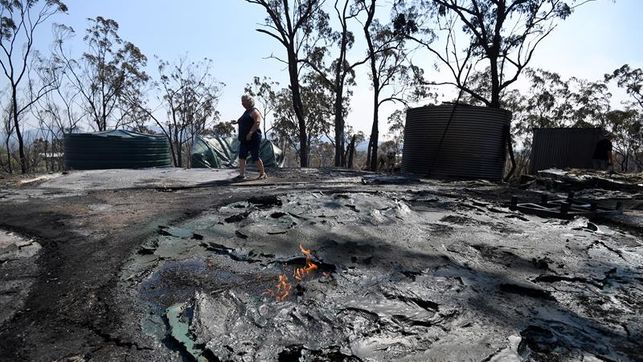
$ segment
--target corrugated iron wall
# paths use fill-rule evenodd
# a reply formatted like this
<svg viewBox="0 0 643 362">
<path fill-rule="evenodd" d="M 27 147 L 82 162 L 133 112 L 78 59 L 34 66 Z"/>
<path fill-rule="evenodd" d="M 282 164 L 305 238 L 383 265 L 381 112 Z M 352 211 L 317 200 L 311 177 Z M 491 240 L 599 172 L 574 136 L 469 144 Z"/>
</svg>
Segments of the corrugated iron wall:
<svg viewBox="0 0 643 362">
<path fill-rule="evenodd" d="M 602 131 L 600 128 L 538 128 L 533 130 L 533 138 L 531 156 L 531 173 L 550 168 L 592 168 L 592 163 L 591 159 L 597 143 L 600 140 Z"/>
<path fill-rule="evenodd" d="M 405 131 L 402 170 L 406 172 L 428 177 L 443 178 L 461 178 L 499 180 L 503 177 L 506 154 L 506 137 L 512 114 L 506 110 L 464 105 L 443 104 L 438 106 L 428 106 L 410 109 L 407 112 Z"/>
</svg>

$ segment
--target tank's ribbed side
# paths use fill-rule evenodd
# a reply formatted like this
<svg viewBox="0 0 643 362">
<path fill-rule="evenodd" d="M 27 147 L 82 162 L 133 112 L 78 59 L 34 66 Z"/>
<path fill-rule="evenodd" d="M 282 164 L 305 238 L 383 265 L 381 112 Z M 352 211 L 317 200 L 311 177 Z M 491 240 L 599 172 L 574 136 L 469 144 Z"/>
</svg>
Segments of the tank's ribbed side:
<svg viewBox="0 0 643 362">
<path fill-rule="evenodd" d="M 129 168 L 172 167 L 172 161 L 169 142 L 166 137 L 118 130 L 107 132 L 75 134 L 67 134 L 64 138 L 64 161 L 65 169 L 87 170 L 92 169 Z"/>
<path fill-rule="evenodd" d="M 500 180 L 503 176 L 506 153 L 505 148 L 507 133 L 511 118 L 510 112 L 504 110 L 462 105 L 445 104 L 438 106 L 431 106 L 409 109 L 407 113 L 405 132 L 403 158 L 403 172 L 438 178 L 462 178 Z M 453 116 L 449 123 L 452 112 Z"/>
</svg>

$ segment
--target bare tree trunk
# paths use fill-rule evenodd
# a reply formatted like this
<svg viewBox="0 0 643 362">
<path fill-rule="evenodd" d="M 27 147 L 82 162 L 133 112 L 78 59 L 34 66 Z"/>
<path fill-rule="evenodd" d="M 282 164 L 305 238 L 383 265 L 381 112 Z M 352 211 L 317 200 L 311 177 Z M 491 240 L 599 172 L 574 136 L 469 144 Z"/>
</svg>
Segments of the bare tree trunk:
<svg viewBox="0 0 643 362">
<path fill-rule="evenodd" d="M 298 64 L 295 52 L 288 48 L 288 55 L 289 59 L 288 64 L 291 90 L 292 92 L 293 104 L 293 108 L 298 121 L 299 129 L 299 135 L 300 147 L 299 151 L 300 163 L 300 167 L 308 167 L 309 163 L 309 146 L 305 118 L 304 106 L 301 98 L 297 65 Z"/>
<path fill-rule="evenodd" d="M 369 140 L 367 159 L 367 166 L 370 170 L 377 171 L 377 159 L 378 137 L 379 133 L 378 128 L 378 117 L 379 101 L 380 81 L 376 61 L 376 56 L 375 47 L 373 43 L 373 38 L 370 31 L 370 27 L 373 21 L 376 9 L 375 4 L 375 0 L 371 0 L 370 6 L 366 8 L 368 16 L 363 28 L 368 47 L 368 52 L 370 63 L 373 91 L 373 121 L 371 134 Z"/>
<path fill-rule="evenodd" d="M 509 181 L 512 176 L 514 173 L 516 168 L 516 164 L 513 147 L 513 143 L 511 137 L 510 125 L 506 125 L 504 129 L 504 136 L 506 140 L 507 148 L 510 157 L 511 163 L 511 167 L 504 179 L 505 182 Z"/>
<path fill-rule="evenodd" d="M 373 86 L 374 90 L 373 97 L 373 120 L 371 133 L 369 141 L 369 145 L 367 161 L 368 168 L 372 171 L 377 171 L 378 146 L 379 138 L 379 88 L 380 86 L 379 79 L 376 73 L 373 73 Z M 373 72 L 376 72 L 375 58 L 372 55 L 371 62 L 371 67 Z M 369 47 L 372 46 L 369 39 Z"/>
<path fill-rule="evenodd" d="M 377 171 L 378 145 L 379 132 L 378 119 L 378 107 L 377 102 L 373 110 L 374 111 L 372 128 L 371 133 L 369 144 L 370 152 L 369 151 L 370 157 L 369 169 L 372 171 Z"/>
<path fill-rule="evenodd" d="M 347 34 L 346 19 L 342 19 L 342 37 L 340 47 L 340 55 L 337 62 L 337 67 L 335 75 L 335 102 L 334 106 L 335 120 L 335 152 L 334 165 L 338 167 L 346 166 L 344 137 L 345 125 L 343 114 L 343 106 L 344 72 L 344 64 L 346 56 L 347 46 Z"/>
<path fill-rule="evenodd" d="M 7 155 L 7 159 L 8 171 L 10 174 L 13 173 L 11 155 L 10 148 L 10 135 L 7 135 L 5 142 Z"/>
<path fill-rule="evenodd" d="M 178 143 L 178 139 L 175 134 L 174 147 L 174 151 L 175 149 L 177 163 L 176 166 L 178 167 L 182 167 L 182 159 L 181 154 L 182 150 L 181 149 L 179 141 Z"/>
<path fill-rule="evenodd" d="M 342 104 L 341 95 L 338 91 L 338 96 L 335 102 L 335 150 L 334 165 L 337 167 L 341 167 L 345 166 L 346 162 L 345 156 L 344 133 L 344 127 L 345 129 L 344 120 L 342 114 L 343 109 Z"/>
<path fill-rule="evenodd" d="M 353 167 L 353 163 L 355 147 L 356 139 L 356 135 L 352 135 L 351 141 L 348 147 L 348 156 L 347 167 L 350 169 L 354 168 Z"/>
<path fill-rule="evenodd" d="M 14 124 L 16 135 L 18 140 L 19 154 L 21 170 L 22 175 L 27 173 L 27 162 L 25 153 L 24 148 L 24 141 L 20 130 L 18 109 L 17 98 L 17 89 L 14 87 L 12 87 L 12 116 Z"/>
</svg>

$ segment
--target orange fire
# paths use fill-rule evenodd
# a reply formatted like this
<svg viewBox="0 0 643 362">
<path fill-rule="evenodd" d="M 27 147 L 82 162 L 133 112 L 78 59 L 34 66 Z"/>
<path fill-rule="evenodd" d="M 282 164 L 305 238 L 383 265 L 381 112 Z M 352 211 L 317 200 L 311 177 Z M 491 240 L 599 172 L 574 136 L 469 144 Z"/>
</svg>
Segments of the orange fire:
<svg viewBox="0 0 643 362">
<path fill-rule="evenodd" d="M 290 283 L 288 278 L 285 274 L 281 274 L 278 279 L 278 283 L 275 290 L 270 289 L 265 292 L 264 295 L 270 295 L 275 297 L 277 301 L 283 301 L 289 296 L 292 289 L 292 285 Z M 301 251 L 306 257 L 306 266 L 302 268 L 295 268 L 293 277 L 299 282 L 301 282 L 305 276 L 315 271 L 319 267 L 312 260 L 311 251 L 306 249 L 300 244 L 299 247 Z"/>
<path fill-rule="evenodd" d="M 290 284 L 286 275 L 284 274 L 283 274 L 279 276 L 279 282 L 277 285 L 277 289 L 275 293 L 276 300 L 278 301 L 282 301 L 286 299 L 289 295 L 292 288 L 291 284 Z"/>
<path fill-rule="evenodd" d="M 311 251 L 306 249 L 300 244 L 299 247 L 301 251 L 306 257 L 306 267 L 302 268 L 295 268 L 293 277 L 298 281 L 302 281 L 305 276 L 315 271 L 318 267 L 312 260 Z"/>
</svg>

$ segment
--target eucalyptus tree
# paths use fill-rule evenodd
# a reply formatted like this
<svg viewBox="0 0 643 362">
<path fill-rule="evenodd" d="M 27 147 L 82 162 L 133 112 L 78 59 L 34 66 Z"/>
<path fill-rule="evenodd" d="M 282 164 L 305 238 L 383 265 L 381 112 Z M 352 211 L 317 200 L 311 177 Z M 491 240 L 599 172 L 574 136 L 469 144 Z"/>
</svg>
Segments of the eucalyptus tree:
<svg viewBox="0 0 643 362">
<path fill-rule="evenodd" d="M 56 14 L 68 12 L 67 6 L 59 0 L 0 0 L 0 65 L 2 69 L 2 75 L 8 82 L 10 105 L 9 115 L 18 143 L 21 172 L 26 173 L 28 168 L 22 131 L 20 123 L 24 115 L 36 101 L 55 89 L 57 84 L 50 79 L 37 83 L 31 77 L 33 68 L 39 66 L 34 47 L 37 31 L 46 21 Z"/>
<path fill-rule="evenodd" d="M 573 111 L 571 117 L 575 127 L 587 127 L 585 126 L 606 128 L 608 121 L 606 115 L 611 111 L 612 105 L 612 94 L 609 90 L 605 81 L 601 79 L 596 81 L 581 79 L 573 76 L 569 81 L 573 91 L 572 96 Z"/>
<path fill-rule="evenodd" d="M 364 142 L 366 138 L 365 134 L 361 131 L 354 132 L 351 126 L 347 126 L 346 131 L 346 142 L 348 145 L 345 152 L 346 166 L 347 168 L 352 169 L 354 165 L 354 163 L 356 152 L 356 147 L 359 143 Z"/>
<path fill-rule="evenodd" d="M 210 135 L 216 137 L 232 137 L 235 132 L 235 128 L 234 124 L 230 121 L 223 121 L 215 123 L 211 128 L 203 130 L 203 135 Z"/>
<path fill-rule="evenodd" d="M 174 165 L 180 167 L 184 166 L 183 159 L 189 160 L 191 158 L 183 155 L 185 151 L 189 152 L 197 134 L 201 133 L 212 125 L 218 120 L 220 115 L 217 108 L 221 93 L 221 88 L 225 85 L 216 80 L 213 73 L 213 60 L 205 58 L 197 62 L 189 61 L 184 57 L 173 63 L 160 59 L 158 63 L 159 80 L 154 84 L 159 94 L 159 105 L 151 107 L 141 103 L 138 108 L 152 119 L 157 126 L 170 142 Z M 165 109 L 165 121 L 160 117 L 155 110 Z"/>
<path fill-rule="evenodd" d="M 431 84 L 441 84 L 452 85 L 491 108 L 500 108 L 503 91 L 517 81 L 520 75 L 532 59 L 535 51 L 542 41 L 552 33 L 558 22 L 569 17 L 575 7 L 594 0 L 396 0 L 396 13 L 395 20 L 396 28 L 436 58 L 438 63 L 450 73 L 450 80 L 442 81 L 430 81 Z M 470 87 L 467 83 L 467 75 L 472 71 L 488 68 L 490 92 L 483 94 Z M 513 167 L 508 176 L 514 172 L 513 151 L 507 129 L 507 140 Z M 433 42 L 436 35 L 441 36 L 441 42 Z M 463 39 L 464 44 L 458 44 L 458 39 Z"/>
<path fill-rule="evenodd" d="M 75 103 L 79 94 L 74 90 L 61 85 L 41 99 L 36 103 L 32 109 L 32 115 L 38 122 L 38 130 L 43 133 L 44 146 L 50 145 L 44 148 L 44 153 L 50 153 L 51 161 L 51 165 L 58 165 L 62 170 L 62 165 L 55 162 L 56 156 L 63 153 L 63 141 L 64 135 L 70 133 L 79 128 L 82 118 L 82 113 L 76 109 Z M 62 73 L 55 76 L 61 77 Z M 47 170 L 56 171 L 52 168 Z"/>
<path fill-rule="evenodd" d="M 264 135 L 267 137 L 267 121 L 274 110 L 276 106 L 277 98 L 277 91 L 276 87 L 280 84 L 269 77 L 265 77 L 261 78 L 256 75 L 253 79 L 252 83 L 247 83 L 244 89 L 245 93 L 254 97 L 255 105 L 260 106 L 260 111 L 263 117 L 263 121 L 262 123 Z"/>
<path fill-rule="evenodd" d="M 563 78 L 557 73 L 539 69 L 527 69 L 525 73 L 530 85 L 518 101 L 519 106 L 508 109 L 513 112 L 514 124 L 514 131 L 517 137 L 526 137 L 529 144 L 530 136 L 534 128 L 553 128 L 568 127 L 572 125 L 573 102 L 574 96 L 569 80 Z"/>
<path fill-rule="evenodd" d="M 50 141 L 52 145 L 51 149 L 52 153 L 61 153 L 64 134 L 72 133 L 80 128 L 85 117 L 85 113 L 77 106 L 81 97 L 79 90 L 70 83 L 65 73 L 68 63 L 61 57 L 59 52 L 64 42 L 70 35 L 70 28 L 63 25 L 54 25 L 54 53 L 48 64 L 40 70 L 48 75 L 54 81 L 59 84 L 54 91 L 49 93 L 36 103 L 32 113 L 39 123 L 39 128 L 46 133 L 45 139 Z"/>
<path fill-rule="evenodd" d="M 417 79 L 423 75 L 423 71 L 410 63 L 408 58 L 409 52 L 406 46 L 406 38 L 405 33 L 396 28 L 394 23 L 388 24 L 383 24 L 375 17 L 377 5 L 375 0 L 358 0 L 359 5 L 363 7 L 367 15 L 362 27 L 367 44 L 367 51 L 370 68 L 369 74 L 373 91 L 372 97 L 373 103 L 373 117 L 367 155 L 367 165 L 372 170 L 376 170 L 379 139 L 379 111 L 381 106 L 388 102 L 396 102 L 407 105 L 409 95 L 419 98 L 426 95 L 426 89 L 419 87 Z"/>
<path fill-rule="evenodd" d="M 327 37 L 324 43 L 314 48 L 308 58 L 303 61 L 318 74 L 320 78 L 334 94 L 333 116 L 334 120 L 334 165 L 338 167 L 346 165 L 346 122 L 347 106 L 352 94 L 350 87 L 355 85 L 355 69 L 369 60 L 368 55 L 359 59 L 349 60 L 349 52 L 355 44 L 355 35 L 350 29 L 352 24 L 359 24 L 359 16 L 366 11 L 359 0 L 334 0 L 334 18 L 337 24 L 337 28 L 326 31 Z"/>
<path fill-rule="evenodd" d="M 396 154 L 400 154 L 402 151 L 402 147 L 404 136 L 405 127 L 404 120 L 404 111 L 400 110 L 396 110 L 389 116 L 387 122 L 389 126 L 388 130 L 394 144 Z"/>
<path fill-rule="evenodd" d="M 528 82 L 525 90 L 512 89 L 503 91 L 501 107 L 512 112 L 513 118 L 513 127 L 511 137 L 522 141 L 526 148 L 530 148 L 532 131 L 536 128 L 591 127 L 602 127 L 607 128 L 607 115 L 611 109 L 611 95 L 604 81 L 590 81 L 574 77 L 566 78 L 557 73 L 540 69 L 527 68 L 524 72 L 525 77 Z M 478 90 L 481 94 L 489 90 L 487 72 L 476 72 L 470 78 L 469 87 Z M 480 101 L 472 97 L 464 96 L 464 102 L 481 105 Z"/>
<path fill-rule="evenodd" d="M 577 3 L 584 4 L 593 0 L 415 0 L 398 0 L 396 6 L 396 27 L 411 39 L 435 56 L 440 64 L 448 69 L 452 79 L 438 84 L 449 84 L 457 87 L 488 106 L 494 108 L 500 108 L 502 91 L 515 82 L 532 59 L 536 49 L 546 37 L 552 33 L 558 22 L 570 16 Z M 466 75 L 469 68 L 476 68 L 480 65 L 488 70 L 490 89 L 489 94 L 480 94 L 466 85 Z M 457 35 L 464 35 L 464 44 L 457 44 Z M 443 42 L 433 42 L 436 35 L 443 35 Z"/>
<path fill-rule="evenodd" d="M 300 67 L 302 59 L 307 58 L 306 50 L 315 49 L 315 43 L 326 36 L 324 32 L 327 28 L 328 16 L 322 8 L 326 0 L 245 0 L 249 3 L 261 6 L 266 12 L 267 16 L 264 25 L 256 30 L 274 39 L 286 50 L 286 59 L 275 58 L 287 65 L 290 85 L 291 106 L 298 124 L 299 152 L 300 164 L 303 168 L 308 166 L 309 146 L 305 115 L 305 103 L 302 99 L 300 84 L 301 71 Z"/>
<path fill-rule="evenodd" d="M 615 81 L 619 88 L 623 88 L 631 99 L 623 101 L 624 110 L 616 110 L 611 112 L 606 116 L 611 127 L 611 131 L 620 142 L 617 142 L 617 152 L 622 153 L 621 166 L 622 170 L 628 170 L 632 167 L 630 161 L 636 165 L 635 170 L 640 171 L 643 167 L 643 159 L 641 159 L 641 153 L 643 150 L 643 70 L 640 68 L 632 68 L 630 65 L 626 64 L 606 75 L 604 79 L 608 82 Z"/>
<path fill-rule="evenodd" d="M 306 143 L 308 144 L 313 140 L 317 140 L 321 138 L 332 139 L 329 135 L 332 125 L 330 121 L 332 118 L 334 97 L 332 92 L 326 87 L 316 74 L 308 73 L 302 78 L 301 91 L 301 98 L 308 105 L 305 110 L 304 117 L 304 125 L 307 130 L 307 136 Z M 291 147 L 295 149 L 298 155 L 301 155 L 300 143 L 295 135 L 300 134 L 299 130 L 300 124 L 298 121 L 291 102 L 292 97 L 290 88 L 285 88 L 277 93 L 277 98 L 276 107 L 274 112 L 273 135 L 282 148 Z M 310 157 L 310 150 L 309 148 L 306 157 Z"/>
<path fill-rule="evenodd" d="M 64 51 L 64 39 L 59 40 L 57 55 L 67 64 L 65 73 L 72 86 L 81 94 L 80 105 L 93 128 L 99 131 L 122 127 L 124 121 L 129 119 L 122 114 L 128 115 L 132 109 L 130 100 L 138 96 L 149 80 L 149 76 L 145 72 L 147 58 L 136 45 L 121 38 L 118 33 L 119 27 L 117 21 L 99 16 L 89 20 L 89 25 L 83 38 L 88 48 L 79 59 L 75 59 Z M 73 29 L 67 27 L 67 36 L 71 38 L 74 34 Z"/>
<path fill-rule="evenodd" d="M 611 73 L 605 75 L 605 80 L 608 81 L 616 80 L 618 86 L 625 89 L 627 93 L 638 106 L 641 112 L 643 109 L 643 70 L 640 68 L 631 68 L 627 63 Z"/>
<path fill-rule="evenodd" d="M 11 119 L 11 108 L 8 106 L 3 106 L 0 110 L 2 130 L 4 137 L 3 143 L 4 149 L 2 150 L 4 154 L 0 158 L 0 164 L 5 172 L 13 173 L 12 159 L 11 144 L 11 137 L 14 132 L 14 123 Z"/>
<path fill-rule="evenodd" d="M 643 160 L 640 156 L 643 149 L 643 119 L 640 113 L 633 109 L 615 110 L 606 113 L 607 127 L 614 137 L 614 150 L 617 155 L 616 159 L 620 164 L 621 171 L 641 171 L 643 168 Z"/>
</svg>

